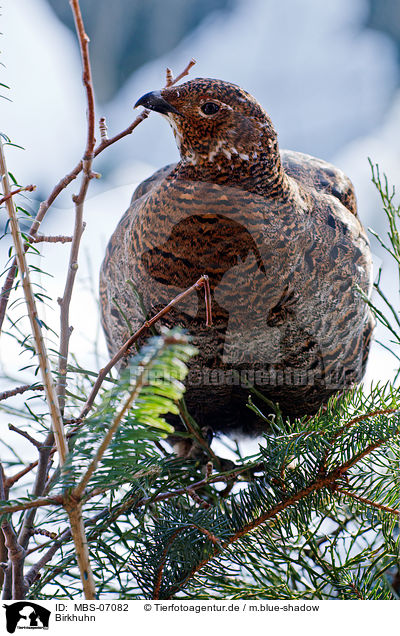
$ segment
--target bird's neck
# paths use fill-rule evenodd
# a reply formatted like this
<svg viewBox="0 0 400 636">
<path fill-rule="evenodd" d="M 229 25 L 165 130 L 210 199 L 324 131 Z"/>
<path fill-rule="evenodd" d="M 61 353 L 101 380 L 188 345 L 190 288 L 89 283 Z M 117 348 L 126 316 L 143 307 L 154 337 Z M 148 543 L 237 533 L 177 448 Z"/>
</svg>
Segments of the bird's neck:
<svg viewBox="0 0 400 636">
<path fill-rule="evenodd" d="M 218 143 L 203 153 L 195 152 L 191 150 L 181 156 L 181 160 L 177 166 L 177 172 L 180 178 L 191 180 L 205 181 L 227 186 L 238 187 L 261 196 L 277 199 L 286 199 L 290 190 L 289 181 L 284 171 L 276 140 L 269 140 L 267 144 L 248 146 L 244 149 L 228 147 Z"/>
</svg>

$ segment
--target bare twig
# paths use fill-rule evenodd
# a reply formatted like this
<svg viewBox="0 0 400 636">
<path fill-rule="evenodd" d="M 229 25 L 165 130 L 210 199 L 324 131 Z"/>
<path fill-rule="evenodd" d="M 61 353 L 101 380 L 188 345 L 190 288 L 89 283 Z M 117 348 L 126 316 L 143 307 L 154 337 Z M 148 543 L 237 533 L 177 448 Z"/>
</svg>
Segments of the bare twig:
<svg viewBox="0 0 400 636">
<path fill-rule="evenodd" d="M 25 191 L 33 192 L 36 188 L 36 185 L 28 185 L 28 186 L 17 188 L 17 189 L 10 192 L 1 198 L 0 199 L 0 205 L 2 205 L 9 199 L 15 195 Z"/>
<path fill-rule="evenodd" d="M 168 66 L 166 69 L 166 78 L 165 87 L 167 88 L 173 85 L 173 75 L 172 71 Z"/>
<path fill-rule="evenodd" d="M 166 82 L 165 87 L 167 88 L 175 84 L 187 75 L 188 75 L 192 67 L 196 64 L 196 59 L 192 58 L 187 65 L 183 71 L 175 78 L 173 76 L 171 69 L 167 68 L 166 73 Z"/>
<path fill-rule="evenodd" d="M 25 592 L 25 587 L 23 579 L 23 568 L 25 551 L 18 542 L 17 537 L 10 523 L 7 519 L 3 519 L 1 526 L 5 541 L 5 547 L 7 547 L 9 563 L 11 567 L 12 585 L 12 599 L 17 600 L 24 598 Z M 0 499 L 5 500 L 4 475 L 3 470 L 0 463 Z M 9 591 L 5 587 L 4 591 L 7 597 L 9 595 Z"/>
<path fill-rule="evenodd" d="M 63 464 L 67 453 L 67 447 L 65 437 L 63 424 L 51 372 L 51 367 L 42 333 L 41 326 L 36 307 L 35 298 L 31 286 L 29 270 L 26 260 L 18 222 L 12 197 L 6 200 L 6 204 L 10 220 L 10 225 L 19 269 L 33 335 L 35 343 L 35 347 L 38 358 L 44 387 L 49 408 L 58 451 L 60 459 L 60 463 Z M 6 195 L 10 193 L 10 188 L 5 158 L 3 148 L 3 143 L 0 137 L 0 168 L 2 176 L 3 190 Z"/>
<path fill-rule="evenodd" d="M 108 141 L 108 131 L 105 117 L 101 117 L 99 121 L 99 127 L 101 139 L 103 141 Z"/>
<path fill-rule="evenodd" d="M 32 242 L 35 243 L 45 242 L 52 243 L 63 243 L 72 242 L 74 237 L 70 236 L 61 235 L 51 236 L 40 235 L 38 236 L 33 237 Z"/>
<path fill-rule="evenodd" d="M 38 385 L 34 386 L 30 385 L 22 385 L 24 386 L 17 387 L 14 389 L 6 391 L 0 393 L 0 401 L 5 400 L 16 395 L 21 394 L 27 391 L 41 391 L 45 390 L 43 385 Z"/>
<path fill-rule="evenodd" d="M 94 94 L 88 45 L 90 40 L 85 30 L 79 4 L 79 0 L 70 0 L 71 7 L 75 23 L 75 27 L 78 38 L 81 53 L 81 57 L 83 68 L 82 80 L 86 90 L 87 104 L 87 120 L 88 124 L 87 131 L 87 139 L 85 152 L 83 156 L 83 170 L 89 181 L 90 179 L 91 164 L 94 156 L 95 136 L 95 119 Z M 84 199 L 84 193 L 80 194 Z"/>
<path fill-rule="evenodd" d="M 32 465 L 37 467 L 32 494 L 34 496 L 40 498 L 43 493 L 47 479 L 49 460 L 50 456 L 56 451 L 53 447 L 54 441 L 54 436 L 51 430 L 39 450 L 39 460 Z M 36 512 L 36 506 L 26 506 L 26 511 L 23 523 L 19 535 L 19 542 L 26 550 L 30 538 Z M 23 470 L 29 472 L 28 467 Z"/>
<path fill-rule="evenodd" d="M 31 501 L 26 501 L 20 504 L 12 504 L 5 506 L 1 506 L 1 514 L 9 514 L 23 510 L 38 509 L 36 508 L 54 505 L 62 505 L 64 500 L 62 495 L 57 495 L 50 497 L 39 497 Z M 32 536 L 32 528 L 29 528 L 29 535 Z"/>
<path fill-rule="evenodd" d="M 85 31 L 84 25 L 78 0 L 70 0 L 75 26 L 80 48 L 83 71 L 82 79 L 86 91 L 87 105 L 87 136 L 86 145 L 82 160 L 82 168 L 83 174 L 79 193 L 72 198 L 75 204 L 75 222 L 69 262 L 69 267 L 63 295 L 59 301 L 60 307 L 60 342 L 57 392 L 61 412 L 64 412 L 67 367 L 71 329 L 69 323 L 69 312 L 71 299 L 78 266 L 78 256 L 81 238 L 85 227 L 83 220 L 83 207 L 90 181 L 95 176 L 92 172 L 92 164 L 94 156 L 95 138 L 95 118 L 94 99 L 89 52 L 89 39 Z M 70 496 L 64 506 L 68 514 L 84 594 L 86 599 L 95 599 L 95 584 L 90 562 L 82 515 L 82 508 L 80 500 Z"/>
<path fill-rule="evenodd" d="M 67 447 L 61 415 L 51 372 L 51 368 L 42 334 L 41 325 L 37 312 L 35 300 L 30 282 L 29 270 L 25 259 L 26 246 L 23 245 L 20 233 L 13 200 L 9 198 L 6 203 L 10 219 L 10 225 L 16 252 L 16 257 L 22 281 L 23 288 L 26 301 L 40 367 L 44 388 L 51 417 L 52 426 L 55 436 L 56 446 L 59 453 L 59 459 L 61 466 L 64 462 L 67 452 Z M 53 432 L 50 432 L 39 450 L 39 460 L 33 490 L 33 495 L 39 496 L 42 492 L 46 479 L 48 460 L 54 440 Z M 35 511 L 28 510 L 25 515 L 21 530 L 18 539 L 20 545 L 25 549 L 28 543 L 31 529 L 34 519 Z M 0 141 L 2 182 L 5 194 L 9 193 L 10 189 L 2 142 Z M 4 588 L 10 588 L 10 576 L 8 573 Z"/>
<path fill-rule="evenodd" d="M 35 447 L 40 449 L 42 445 L 42 443 L 33 438 L 29 433 L 18 428 L 11 424 L 8 425 L 9 430 L 15 432 L 31 442 Z"/>
<path fill-rule="evenodd" d="M 49 531 L 45 529 L 44 529 L 37 528 L 32 531 L 32 536 L 36 536 L 37 535 L 41 536 L 45 536 L 54 540 L 57 538 L 58 534 L 54 532 Z"/>
<path fill-rule="evenodd" d="M 29 242 L 25 243 L 25 251 L 27 251 L 31 242 L 36 235 L 43 220 L 47 212 L 62 191 L 79 175 L 83 168 L 83 161 L 80 161 L 72 170 L 59 181 L 53 189 L 48 198 L 40 204 L 38 212 L 29 230 Z M 101 140 L 94 152 L 94 157 L 96 157 L 107 148 L 132 133 L 138 125 L 148 117 L 150 111 L 144 109 L 127 128 L 109 139 L 101 134 Z M 10 293 L 12 289 L 17 269 L 17 262 L 15 258 L 10 267 L 0 295 L 0 333 L 3 324 Z M 194 65 L 195 61 L 192 59 L 182 73 L 179 74 L 173 81 L 171 85 L 175 83 L 189 72 L 190 68 Z"/>
<path fill-rule="evenodd" d="M 51 560 L 57 551 L 61 546 L 63 542 L 71 536 L 70 530 L 66 530 L 60 537 L 60 538 L 53 542 L 51 546 L 38 562 L 30 568 L 25 577 L 24 582 L 27 590 L 29 589 L 33 583 L 37 580 L 41 569 Z"/>
<path fill-rule="evenodd" d="M 194 291 L 204 287 L 205 292 L 206 314 L 206 325 L 211 326 L 212 322 L 211 299 L 208 276 L 203 275 L 196 283 L 177 296 L 157 314 L 143 324 L 124 344 L 103 369 L 101 369 L 90 394 L 81 412 L 74 422 L 80 422 L 84 419 L 91 409 L 98 392 L 104 380 L 109 372 L 122 358 L 126 356 L 129 350 L 144 332 L 149 329 L 185 297 Z"/>
<path fill-rule="evenodd" d="M 196 493 L 194 489 L 188 487 L 187 492 L 188 494 L 194 502 L 198 504 L 201 508 L 208 509 L 212 507 L 212 505 L 203 499 Z"/>
<path fill-rule="evenodd" d="M 28 473 L 34 468 L 38 465 L 38 461 L 36 461 L 31 463 L 23 469 L 14 475 L 6 479 L 6 487 L 10 488 L 20 479 Z"/>
<path fill-rule="evenodd" d="M 94 156 L 95 136 L 94 138 L 95 126 L 94 93 L 93 89 L 88 45 L 89 39 L 85 31 L 79 4 L 79 0 L 69 0 L 73 15 L 80 48 L 83 71 L 82 80 L 86 91 L 87 105 L 87 139 L 82 161 L 83 176 L 79 193 L 72 198 L 75 204 L 75 222 L 67 276 L 63 296 L 59 299 L 60 309 L 60 343 L 57 393 L 61 411 L 63 414 L 65 400 L 67 365 L 69 348 L 69 342 L 71 331 L 69 323 L 69 311 L 73 288 L 78 267 L 78 256 L 81 238 L 85 227 L 83 220 L 83 206 L 92 175 L 92 164 Z"/>
<path fill-rule="evenodd" d="M 70 496 L 70 503 L 64 503 L 64 507 L 68 515 L 72 537 L 74 544 L 81 581 L 84 593 L 86 599 L 94 599 L 96 594 L 93 574 L 90 562 L 88 546 L 82 513 L 82 506 L 80 500 Z"/>
</svg>

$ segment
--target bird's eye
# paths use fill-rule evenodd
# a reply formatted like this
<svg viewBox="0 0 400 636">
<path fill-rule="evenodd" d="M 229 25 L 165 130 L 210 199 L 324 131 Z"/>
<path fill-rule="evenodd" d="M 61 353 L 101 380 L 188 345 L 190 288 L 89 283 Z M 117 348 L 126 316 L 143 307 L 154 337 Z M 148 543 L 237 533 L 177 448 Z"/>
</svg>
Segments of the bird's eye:
<svg viewBox="0 0 400 636">
<path fill-rule="evenodd" d="M 220 109 L 219 105 L 213 102 L 205 102 L 201 107 L 201 111 L 206 115 L 212 115 L 216 113 Z"/>
</svg>

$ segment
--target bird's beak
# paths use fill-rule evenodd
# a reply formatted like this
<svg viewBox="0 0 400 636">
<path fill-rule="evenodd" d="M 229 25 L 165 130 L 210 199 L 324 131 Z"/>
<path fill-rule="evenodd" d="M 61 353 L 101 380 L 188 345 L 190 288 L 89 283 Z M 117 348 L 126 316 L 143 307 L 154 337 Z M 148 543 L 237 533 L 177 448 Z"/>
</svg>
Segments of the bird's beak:
<svg viewBox="0 0 400 636">
<path fill-rule="evenodd" d="M 145 94 L 135 103 L 134 108 L 141 106 L 154 111 L 162 114 L 173 113 L 180 115 L 182 114 L 171 104 L 161 96 L 161 91 L 154 91 Z"/>
</svg>

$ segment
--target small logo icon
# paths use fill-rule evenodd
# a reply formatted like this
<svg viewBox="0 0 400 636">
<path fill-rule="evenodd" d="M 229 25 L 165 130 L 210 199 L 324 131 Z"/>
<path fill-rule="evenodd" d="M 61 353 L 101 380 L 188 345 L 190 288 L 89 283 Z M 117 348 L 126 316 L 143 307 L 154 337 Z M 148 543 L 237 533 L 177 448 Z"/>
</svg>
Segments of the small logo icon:
<svg viewBox="0 0 400 636">
<path fill-rule="evenodd" d="M 22 601 L 3 606 L 6 611 L 6 626 L 8 633 L 13 634 L 16 629 L 48 629 L 49 620 L 51 612 L 47 609 L 38 604 L 29 602 Z"/>
</svg>

